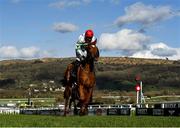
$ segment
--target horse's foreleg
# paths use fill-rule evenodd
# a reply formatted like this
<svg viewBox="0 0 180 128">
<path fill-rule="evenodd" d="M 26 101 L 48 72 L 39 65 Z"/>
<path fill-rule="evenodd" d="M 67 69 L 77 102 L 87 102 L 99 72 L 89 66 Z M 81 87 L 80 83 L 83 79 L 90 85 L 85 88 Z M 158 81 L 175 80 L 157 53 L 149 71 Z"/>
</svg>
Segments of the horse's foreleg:
<svg viewBox="0 0 180 128">
<path fill-rule="evenodd" d="M 73 99 L 71 98 L 69 102 L 69 110 L 71 110 L 71 104 L 72 106 Z"/>
<path fill-rule="evenodd" d="M 80 100 L 80 113 L 78 114 L 82 115 L 85 115 L 85 106 L 84 102 L 85 98 L 85 91 L 83 85 L 79 85 L 79 94 L 80 98 L 79 96 Z"/>
<path fill-rule="evenodd" d="M 79 85 L 79 91 L 80 101 L 84 101 L 85 98 L 84 93 L 84 89 L 83 85 Z"/>
<path fill-rule="evenodd" d="M 88 113 L 88 105 L 90 101 L 92 94 L 93 88 L 83 88 L 82 92 L 83 90 L 83 94 L 84 96 L 82 100 L 81 98 L 81 106 L 80 115 L 87 115 Z M 85 94 L 87 95 L 84 95 Z"/>
<path fill-rule="evenodd" d="M 92 88 L 88 88 L 87 90 L 86 88 L 86 96 L 84 100 L 84 104 L 88 105 L 92 99 L 92 95 L 93 89 Z"/>
<path fill-rule="evenodd" d="M 88 106 L 92 99 L 92 96 L 93 88 L 89 88 L 87 89 L 86 90 L 86 96 L 84 101 L 85 109 L 85 114 L 88 114 Z"/>
<path fill-rule="evenodd" d="M 78 115 L 78 112 L 76 100 L 74 100 L 74 115 Z"/>
</svg>

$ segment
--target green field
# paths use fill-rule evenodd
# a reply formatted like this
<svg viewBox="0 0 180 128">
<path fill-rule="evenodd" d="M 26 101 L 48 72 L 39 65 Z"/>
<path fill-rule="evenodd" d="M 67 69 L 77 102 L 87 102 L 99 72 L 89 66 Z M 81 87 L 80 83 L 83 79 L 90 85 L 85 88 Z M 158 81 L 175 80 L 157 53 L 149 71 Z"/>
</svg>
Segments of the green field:
<svg viewBox="0 0 180 128">
<path fill-rule="evenodd" d="M 32 115 L 0 115 L 0 127 L 55 127 L 59 126 L 76 127 L 84 126 L 89 127 L 128 127 L 130 126 L 135 127 L 180 127 L 180 117 L 162 117 L 157 116 L 151 117 L 153 116 L 138 116 L 140 117 L 134 116 L 82 116 L 84 117 L 76 116 L 70 116 L 66 117 L 58 116 L 50 116 Z"/>
</svg>

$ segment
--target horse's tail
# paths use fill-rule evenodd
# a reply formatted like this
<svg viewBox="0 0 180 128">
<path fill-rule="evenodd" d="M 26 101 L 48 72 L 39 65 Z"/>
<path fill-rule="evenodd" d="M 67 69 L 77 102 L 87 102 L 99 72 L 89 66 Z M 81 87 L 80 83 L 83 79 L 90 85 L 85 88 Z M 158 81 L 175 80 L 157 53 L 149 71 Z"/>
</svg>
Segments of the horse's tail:
<svg viewBox="0 0 180 128">
<path fill-rule="evenodd" d="M 67 82 L 70 81 L 70 76 L 71 68 L 69 64 L 67 68 L 65 71 L 63 79 L 60 80 L 60 81 L 64 88 L 65 87 L 67 87 L 65 86 L 69 83 Z"/>
<path fill-rule="evenodd" d="M 69 97 L 69 96 L 71 92 L 69 88 L 70 87 L 72 83 L 71 84 L 72 81 L 71 72 L 73 65 L 71 64 L 73 63 L 69 64 L 64 74 L 64 78 L 61 80 L 60 81 L 62 84 L 64 88 L 65 86 L 64 97 L 65 98 Z"/>
</svg>

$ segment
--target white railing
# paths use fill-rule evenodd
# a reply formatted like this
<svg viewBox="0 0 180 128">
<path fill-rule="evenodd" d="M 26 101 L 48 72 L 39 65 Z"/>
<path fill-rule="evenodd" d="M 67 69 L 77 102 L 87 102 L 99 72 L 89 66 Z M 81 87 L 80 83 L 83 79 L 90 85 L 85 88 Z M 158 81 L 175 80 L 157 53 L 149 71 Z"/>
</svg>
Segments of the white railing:
<svg viewBox="0 0 180 128">
<path fill-rule="evenodd" d="M 16 108 L 12 108 L 4 107 L 0 107 L 0 114 L 20 114 L 20 109 Z"/>
</svg>

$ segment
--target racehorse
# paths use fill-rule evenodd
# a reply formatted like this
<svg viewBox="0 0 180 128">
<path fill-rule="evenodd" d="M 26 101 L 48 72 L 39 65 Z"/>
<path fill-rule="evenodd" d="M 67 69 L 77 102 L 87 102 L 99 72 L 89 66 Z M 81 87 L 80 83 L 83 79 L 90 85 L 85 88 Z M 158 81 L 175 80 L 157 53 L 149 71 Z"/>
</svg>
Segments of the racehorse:
<svg viewBox="0 0 180 128">
<path fill-rule="evenodd" d="M 87 53 L 87 57 L 81 63 L 77 71 L 77 76 L 76 80 L 74 80 L 71 74 L 72 74 L 72 70 L 74 66 L 73 63 L 69 64 L 66 69 L 64 77 L 64 81 L 63 83 L 65 87 L 64 95 L 65 103 L 64 111 L 64 115 L 65 117 L 68 112 L 68 108 L 69 109 L 71 109 L 71 103 L 74 102 L 74 113 L 77 114 L 77 105 L 81 106 L 80 107 L 80 110 L 79 115 L 86 115 L 88 112 L 88 105 L 90 101 L 92 98 L 93 89 L 96 83 L 94 67 L 94 61 L 97 61 L 99 57 L 99 51 L 96 45 L 94 44 L 88 44 L 85 49 L 86 49 Z M 78 104 L 75 102 L 78 101 Z M 68 102 L 69 104 L 69 108 L 68 107 Z"/>
</svg>

